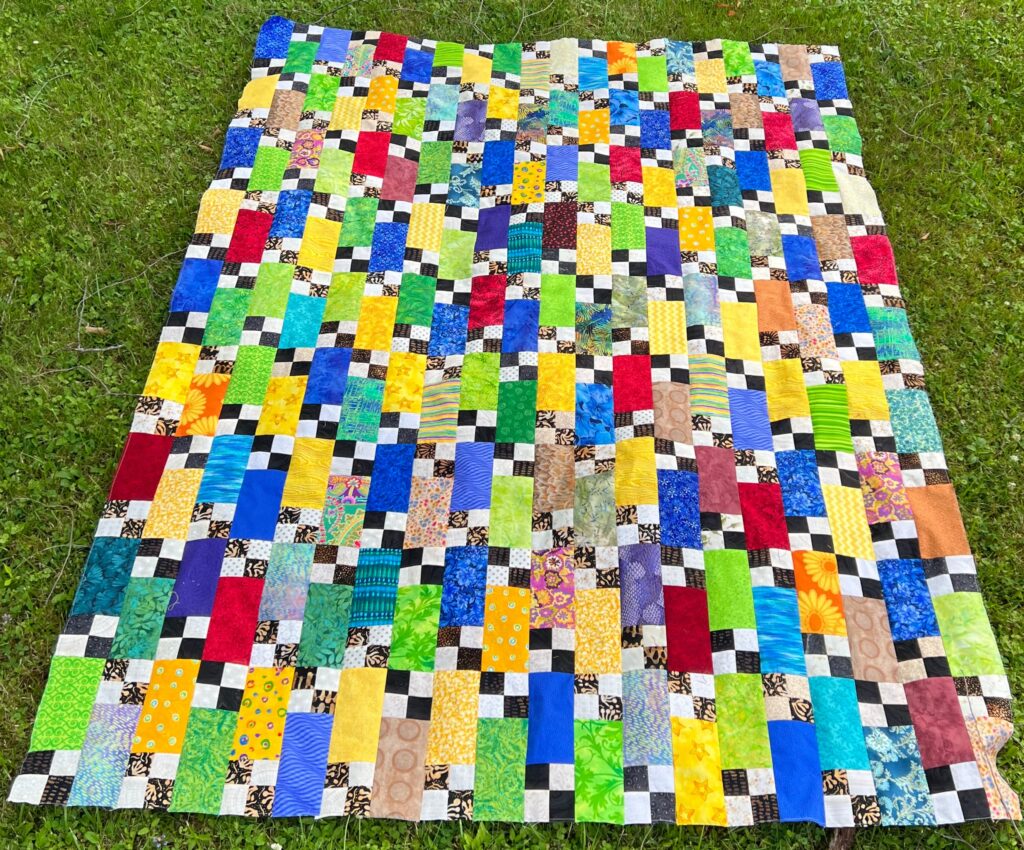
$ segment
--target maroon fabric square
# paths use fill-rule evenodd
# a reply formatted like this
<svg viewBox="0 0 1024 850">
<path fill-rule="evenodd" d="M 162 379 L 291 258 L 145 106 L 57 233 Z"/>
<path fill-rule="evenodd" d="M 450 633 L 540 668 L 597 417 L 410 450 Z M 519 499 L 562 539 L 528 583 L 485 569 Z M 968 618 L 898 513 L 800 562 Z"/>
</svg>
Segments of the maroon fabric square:
<svg viewBox="0 0 1024 850">
<path fill-rule="evenodd" d="M 747 549 L 752 551 L 769 548 L 789 549 L 789 541 L 780 485 L 767 483 L 739 483 L 738 487 L 745 532 Z"/>
<path fill-rule="evenodd" d="M 653 409 L 653 398 L 651 380 L 651 361 L 649 355 L 621 355 L 613 357 L 613 408 L 615 413 Z"/>
<path fill-rule="evenodd" d="M 546 249 L 574 249 L 576 245 L 577 219 L 577 204 L 572 201 L 545 204 L 544 212 L 543 235 L 542 247 Z"/>
<path fill-rule="evenodd" d="M 273 215 L 255 210 L 241 209 L 238 214 L 235 226 L 225 258 L 228 263 L 260 263 L 273 220 Z"/>
<path fill-rule="evenodd" d="M 700 588 L 665 586 L 664 591 L 668 670 L 675 671 L 709 674 L 713 672 L 707 597 L 706 591 Z"/>
<path fill-rule="evenodd" d="M 701 122 L 699 96 L 697 92 L 681 91 L 673 91 L 669 93 L 670 130 L 701 129 Z"/>
<path fill-rule="evenodd" d="M 731 450 L 709 446 L 696 446 L 695 450 L 698 470 L 700 512 L 736 514 L 740 514 L 740 504 L 737 486 L 734 455 Z"/>
<path fill-rule="evenodd" d="M 203 653 L 203 660 L 243 664 L 249 663 L 255 633 L 264 581 L 260 579 L 248 577 L 221 577 L 218 583 Z"/>
<path fill-rule="evenodd" d="M 906 696 L 924 768 L 929 769 L 975 760 L 969 735 L 965 726 L 954 682 L 948 676 L 916 680 L 905 684 Z"/>
<path fill-rule="evenodd" d="M 890 241 L 886 235 L 853 236 L 850 240 L 856 264 L 859 281 L 863 284 L 898 284 L 894 257 Z"/>
<path fill-rule="evenodd" d="M 388 156 L 380 198 L 384 200 L 412 201 L 414 197 L 418 165 L 414 161 L 397 156 Z"/>
<path fill-rule="evenodd" d="M 796 150 L 796 141 L 790 114 L 766 112 L 762 114 L 765 137 L 765 146 L 766 150 L 787 149 Z"/>
<path fill-rule="evenodd" d="M 404 54 L 407 43 L 407 37 L 389 32 L 382 32 L 378 39 L 376 49 L 373 57 L 375 61 L 391 61 L 400 63 L 404 61 Z"/>
<path fill-rule="evenodd" d="M 366 131 L 360 133 L 357 142 L 353 165 L 353 173 L 374 176 L 383 177 L 387 168 L 388 154 L 391 133 L 387 132 L 374 132 Z"/>
<path fill-rule="evenodd" d="M 499 325 L 503 324 L 505 299 L 506 279 L 505 275 L 492 275 L 473 278 L 470 296 L 470 311 L 468 323 L 468 329 L 479 328 L 490 325 Z"/>
<path fill-rule="evenodd" d="M 152 501 L 173 444 L 174 437 L 140 433 L 130 433 L 109 492 L 109 500 L 129 500 Z"/>
<path fill-rule="evenodd" d="M 634 182 L 642 182 L 641 153 L 640 149 L 620 146 L 610 146 L 610 179 L 611 183 Z"/>
</svg>

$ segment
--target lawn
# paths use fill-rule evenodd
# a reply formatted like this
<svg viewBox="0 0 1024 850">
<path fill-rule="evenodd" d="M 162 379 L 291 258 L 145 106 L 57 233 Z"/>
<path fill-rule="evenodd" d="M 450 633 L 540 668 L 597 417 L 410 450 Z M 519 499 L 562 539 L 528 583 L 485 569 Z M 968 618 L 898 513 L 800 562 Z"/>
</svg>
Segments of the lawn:
<svg viewBox="0 0 1024 850">
<path fill-rule="evenodd" d="M 641 40 L 657 36 L 839 44 L 865 144 L 866 164 L 891 228 L 910 315 L 997 637 L 1017 695 L 1024 685 L 1024 600 L 1018 560 L 1024 545 L 1024 357 L 1024 148 L 1024 82 L 1019 0 L 896 0 L 823 3 L 566 0 L 515 2 L 424 0 L 367 0 L 357 4 L 276 5 L 262 0 L 64 0 L 0 0 L 0 116 L 0 454 L 7 474 L 0 477 L 0 787 L 4 794 L 25 750 L 54 640 L 66 616 L 94 527 L 143 383 L 202 190 L 217 168 L 223 131 L 245 82 L 257 28 L 270 13 L 357 29 L 384 29 L 440 39 L 491 42 L 571 36 Z M 519 827 L 350 821 L 259 822 L 125 812 L 38 809 L 0 804 L 0 847 L 318 847 L 322 846 L 525 847 L 562 846 L 825 847 L 829 835 L 806 825 L 723 832 L 691 828 Z M 956 829 L 875 831 L 858 835 L 856 847 L 1012 846 L 1021 843 L 1016 829 L 979 824 Z M 1000 756 L 1005 777 L 1024 791 L 1024 756 L 1018 736 Z"/>
</svg>

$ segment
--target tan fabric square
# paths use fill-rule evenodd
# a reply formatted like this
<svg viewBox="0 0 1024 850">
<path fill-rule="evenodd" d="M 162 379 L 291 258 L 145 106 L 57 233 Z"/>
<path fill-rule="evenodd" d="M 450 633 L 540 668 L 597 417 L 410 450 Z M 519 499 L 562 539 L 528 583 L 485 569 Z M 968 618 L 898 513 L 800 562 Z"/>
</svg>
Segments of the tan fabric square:
<svg viewBox="0 0 1024 850">
<path fill-rule="evenodd" d="M 756 94 L 734 93 L 730 95 L 730 104 L 733 126 L 745 128 L 759 128 L 763 126 L 759 99 Z"/>
<path fill-rule="evenodd" d="M 892 640 L 886 607 L 883 600 L 848 596 L 844 596 L 843 603 L 852 663 L 855 678 L 867 681 L 884 682 L 899 682 L 899 667 Z"/>
<path fill-rule="evenodd" d="M 275 94 L 267 119 L 267 128 L 297 129 L 300 120 L 305 97 L 305 93 L 299 91 L 278 89 Z"/>
<path fill-rule="evenodd" d="M 968 541 L 953 487 L 947 484 L 922 487 L 908 488 L 906 492 L 910 501 L 917 527 L 922 558 L 932 558 L 970 554 Z"/>
<path fill-rule="evenodd" d="M 534 510 L 541 512 L 548 512 L 573 508 L 574 501 L 574 459 L 572 446 L 551 444 L 540 444 L 535 447 L 534 483 Z"/>
<path fill-rule="evenodd" d="M 692 442 L 692 423 L 691 419 L 689 387 L 684 384 L 669 382 L 656 382 L 652 386 L 655 426 L 655 438 L 688 444 Z"/>
<path fill-rule="evenodd" d="M 805 45 L 779 45 L 779 53 L 783 82 L 802 80 L 807 82 L 813 79 Z"/>
<path fill-rule="evenodd" d="M 812 216 L 813 236 L 815 240 L 820 260 L 835 260 L 852 258 L 853 254 L 844 215 L 826 215 L 824 216 Z"/>
</svg>

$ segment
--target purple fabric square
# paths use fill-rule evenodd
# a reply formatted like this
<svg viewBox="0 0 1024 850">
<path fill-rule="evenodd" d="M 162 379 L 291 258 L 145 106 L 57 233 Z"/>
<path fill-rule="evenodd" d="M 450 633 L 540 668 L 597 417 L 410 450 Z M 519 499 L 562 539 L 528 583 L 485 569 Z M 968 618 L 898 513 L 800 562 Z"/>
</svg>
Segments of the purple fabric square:
<svg viewBox="0 0 1024 850">
<path fill-rule="evenodd" d="M 511 206 L 506 204 L 499 206 L 481 209 L 479 215 L 476 245 L 476 251 L 490 250 L 507 247 L 511 210 Z"/>
<path fill-rule="evenodd" d="M 789 102 L 793 127 L 795 132 L 815 131 L 824 129 L 818 105 L 815 101 L 807 99 L 795 99 Z"/>
<path fill-rule="evenodd" d="M 548 146 L 547 154 L 546 181 L 576 181 L 578 173 L 578 146 L 562 145 L 560 146 Z"/>
<path fill-rule="evenodd" d="M 679 239 L 678 231 L 673 229 L 647 228 L 646 233 L 647 265 L 647 274 L 652 275 L 681 275 L 681 263 Z"/>
<path fill-rule="evenodd" d="M 322 34 L 319 47 L 317 52 L 316 59 L 331 62 L 343 62 L 347 55 L 351 31 L 332 28 L 325 28 Z"/>
<path fill-rule="evenodd" d="M 182 559 L 166 615 L 173 617 L 207 616 L 211 613 L 227 541 L 223 539 L 211 538 L 190 541 L 186 543 Z"/>
<path fill-rule="evenodd" d="M 665 615 L 660 566 L 660 546 L 656 544 L 632 544 L 619 547 L 619 563 L 621 587 L 621 621 L 623 626 L 660 625 L 665 624 Z"/>
<path fill-rule="evenodd" d="M 485 126 L 487 102 L 483 100 L 473 100 L 464 101 L 458 105 L 454 137 L 456 141 L 483 141 Z"/>
</svg>

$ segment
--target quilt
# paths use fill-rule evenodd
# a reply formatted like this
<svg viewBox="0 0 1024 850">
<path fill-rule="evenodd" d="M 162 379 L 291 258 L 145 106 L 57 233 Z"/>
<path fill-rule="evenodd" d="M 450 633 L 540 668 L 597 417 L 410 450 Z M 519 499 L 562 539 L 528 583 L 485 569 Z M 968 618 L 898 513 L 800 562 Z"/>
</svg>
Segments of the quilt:
<svg viewBox="0 0 1024 850">
<path fill-rule="evenodd" d="M 827 826 L 922 825 L 1021 817 L 1017 797 L 999 776 L 995 755 L 1011 733 L 1010 689 L 984 607 L 896 272 L 887 228 L 867 178 L 842 61 L 836 47 L 732 42 L 555 40 L 475 46 L 296 23 L 275 16 L 258 33 L 251 77 L 225 135 L 220 167 L 202 201 L 151 368 L 51 668 L 11 800 L 28 803 L 279 817 L 348 815 L 416 820 L 658 822 L 728 826 L 803 820 Z"/>
</svg>

